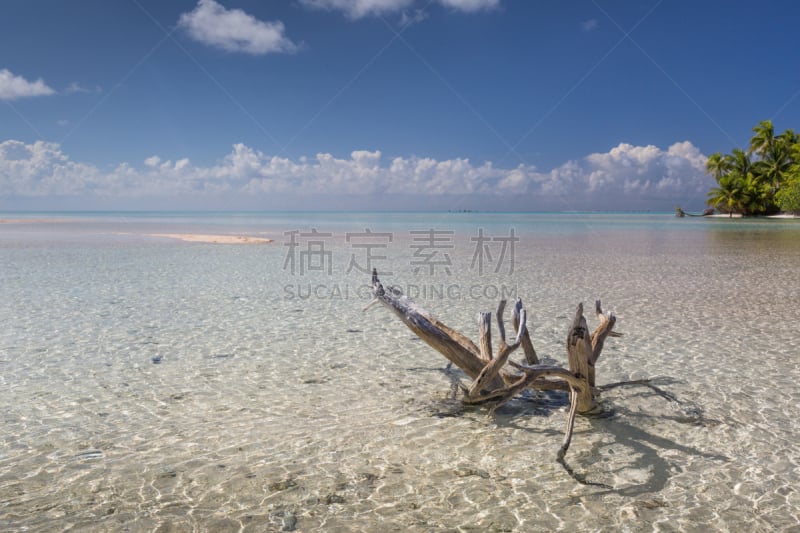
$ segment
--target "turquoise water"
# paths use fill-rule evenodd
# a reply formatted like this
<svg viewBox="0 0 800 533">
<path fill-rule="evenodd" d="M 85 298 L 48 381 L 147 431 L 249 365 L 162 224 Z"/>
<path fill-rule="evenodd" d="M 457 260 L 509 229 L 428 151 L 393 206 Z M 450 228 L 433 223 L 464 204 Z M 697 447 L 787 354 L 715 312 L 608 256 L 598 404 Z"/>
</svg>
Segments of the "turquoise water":
<svg viewBox="0 0 800 533">
<path fill-rule="evenodd" d="M 796 315 L 799 298 L 800 223 L 793 221 L 678 219 L 668 214 L 288 213 L 267 214 L 95 213 L 7 214 L 0 219 L 30 219 L 0 224 L 0 396 L 5 411 L 0 446 L 0 527 L 11 530 L 172 530 L 431 531 L 460 529 L 538 531 L 796 530 L 800 526 L 798 388 Z M 674 402 L 646 388 L 618 388 L 603 394 L 604 417 L 578 419 L 566 470 L 555 461 L 567 405 L 564 396 L 530 394 L 510 403 L 490 419 L 482 409 L 464 409 L 448 399 L 452 376 L 444 372 L 445 360 L 416 339 L 383 308 L 364 309 L 367 261 L 448 324 L 474 337 L 476 312 L 494 309 L 500 295 L 523 297 L 533 337 L 538 353 L 565 365 L 564 338 L 575 304 L 599 298 L 618 315 L 622 338 L 610 340 L 598 365 L 598 383 L 650 377 Z M 157 233 L 235 233 L 274 239 L 267 245 L 213 245 L 148 236 Z M 482 266 L 475 259 L 480 230 L 486 239 Z M 513 228 L 514 254 L 499 255 Z"/>
</svg>

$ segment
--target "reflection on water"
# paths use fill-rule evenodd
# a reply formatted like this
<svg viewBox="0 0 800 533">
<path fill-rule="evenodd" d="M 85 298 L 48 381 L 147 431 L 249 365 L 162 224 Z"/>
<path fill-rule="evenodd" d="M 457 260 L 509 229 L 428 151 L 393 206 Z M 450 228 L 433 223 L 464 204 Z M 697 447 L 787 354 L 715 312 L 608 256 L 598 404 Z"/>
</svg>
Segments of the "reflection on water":
<svg viewBox="0 0 800 533">
<path fill-rule="evenodd" d="M 0 226 L 0 320 L 0 399 L 4 407 L 0 452 L 0 525 L 11 530 L 298 530 L 354 531 L 468 529 L 506 531 L 686 529 L 773 530 L 800 528 L 798 421 L 793 414 L 799 398 L 796 347 L 797 264 L 800 259 L 800 224 L 675 219 L 661 216 L 583 215 L 461 215 L 414 215 L 405 229 L 401 216 L 360 215 L 351 229 L 340 215 L 315 215 L 317 229 L 335 234 L 327 245 L 341 265 L 331 273 L 287 271 L 284 231 L 311 228 L 302 218 L 285 215 L 280 224 L 267 218 L 84 220 L 73 225 Z M 366 302 L 357 296 L 287 298 L 286 284 L 358 285 L 362 273 L 345 270 L 352 249 L 342 234 L 367 228 L 393 231 L 392 247 L 382 250 L 395 283 L 512 284 L 526 303 L 538 353 L 564 363 L 563 340 L 574 304 L 598 297 L 617 313 L 623 338 L 610 340 L 598 365 L 598 383 L 652 377 L 657 388 L 625 387 L 603 392 L 604 417 L 580 418 L 565 466 L 556 462 L 568 402 L 563 394 L 529 392 L 488 418 L 483 410 L 451 401 L 452 373 L 445 372 L 445 361 L 382 309 L 361 310 Z M 513 226 L 520 237 L 513 272 L 471 271 L 471 238 L 480 226 L 501 235 Z M 452 270 L 428 279 L 414 273 L 411 228 L 453 229 Z M 271 246 L 220 246 L 165 242 L 115 232 L 146 233 L 154 226 L 206 233 L 244 231 L 277 239 Z M 496 307 L 494 298 L 429 297 L 420 302 L 449 324 L 473 336 L 475 312 Z"/>
</svg>

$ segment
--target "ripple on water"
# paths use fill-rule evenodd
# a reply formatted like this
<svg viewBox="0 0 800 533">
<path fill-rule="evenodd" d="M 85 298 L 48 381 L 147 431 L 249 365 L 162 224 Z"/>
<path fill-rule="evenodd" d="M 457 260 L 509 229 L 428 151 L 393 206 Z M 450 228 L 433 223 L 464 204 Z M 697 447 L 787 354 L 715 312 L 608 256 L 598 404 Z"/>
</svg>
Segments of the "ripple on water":
<svg viewBox="0 0 800 533">
<path fill-rule="evenodd" d="M 482 409 L 461 406 L 449 399 L 452 382 L 440 358 L 382 309 L 361 312 L 366 302 L 346 299 L 307 300 L 285 299 L 284 284 L 298 281 L 282 269 L 286 251 L 277 247 L 238 248 L 150 243 L 5 248 L 2 262 L 16 265 L 0 287 L 4 300 L 21 304 L 0 308 L 0 377 L 4 427 L 0 440 L 0 519 L 14 529 L 57 529 L 67 525 L 92 532 L 118 529 L 209 530 L 499 530 L 694 530 L 700 522 L 710 529 L 773 530 L 798 528 L 798 421 L 793 414 L 798 399 L 793 330 L 772 317 L 794 317 L 797 286 L 793 271 L 800 254 L 794 245 L 759 241 L 732 249 L 728 237 L 706 232 L 650 234 L 602 230 L 602 247 L 577 236 L 534 237 L 519 246 L 514 283 L 529 307 L 533 339 L 540 354 L 564 362 L 564 334 L 575 303 L 599 297 L 618 314 L 622 338 L 610 340 L 598 365 L 599 383 L 655 376 L 654 387 L 615 388 L 601 395 L 607 417 L 579 419 L 565 467 L 555 461 L 568 407 L 563 394 L 533 394 L 511 402 L 490 419 Z M 422 302 L 446 322 L 472 335 L 474 312 L 497 304 L 485 298 L 473 301 L 431 300 Z M 472 271 L 454 267 L 447 283 L 473 283 Z M 469 264 L 472 249 L 455 250 L 452 259 Z M 394 278 L 413 277 L 408 265 L 398 264 Z M 341 282 L 356 283 L 356 273 L 341 273 Z M 344 241 L 333 252 L 348 253 Z"/>
</svg>

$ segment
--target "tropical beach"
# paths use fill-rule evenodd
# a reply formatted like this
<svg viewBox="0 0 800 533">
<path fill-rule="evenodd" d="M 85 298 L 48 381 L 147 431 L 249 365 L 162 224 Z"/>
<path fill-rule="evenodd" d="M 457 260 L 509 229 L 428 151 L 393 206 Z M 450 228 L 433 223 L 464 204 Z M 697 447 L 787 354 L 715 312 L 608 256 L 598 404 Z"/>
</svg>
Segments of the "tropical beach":
<svg viewBox="0 0 800 533">
<path fill-rule="evenodd" d="M 772 121 L 764 120 L 752 129 L 754 134 L 747 150 L 734 149 L 732 153 L 723 156 L 719 151 L 711 155 L 705 165 L 719 186 L 710 189 L 708 196 L 709 205 L 726 213 L 731 217 L 747 215 L 764 215 L 776 218 L 794 218 L 800 211 L 800 142 L 794 131 L 789 129 L 776 136 Z"/>
<path fill-rule="evenodd" d="M 791 317 L 798 294 L 792 267 L 800 258 L 800 227 L 792 223 L 680 220 L 664 215 L 457 214 L 330 214 L 318 216 L 319 232 L 329 227 L 332 272 L 293 272 L 287 262 L 286 232 L 303 229 L 304 215 L 254 215 L 201 223 L 200 217 L 170 217 L 172 226 L 217 235 L 234 223 L 239 233 L 270 233 L 274 244 L 239 247 L 117 234 L 115 218 L 61 225 L 73 235 L 62 243 L 0 232 L 4 300 L 20 303 L 3 307 L 3 404 L 7 406 L 0 478 L 3 489 L 3 521 L 15 528 L 108 531 L 134 524 L 141 529 L 281 529 L 294 522 L 299 530 L 421 530 L 470 526 L 482 529 L 622 529 L 646 522 L 690 529 L 700 522 L 712 528 L 791 529 L 798 521 L 796 491 L 800 428 L 793 417 L 794 331 L 772 317 Z M 347 269 L 351 255 L 364 256 L 343 237 L 363 225 L 395 237 L 380 264 L 386 283 L 458 287 L 463 297 L 418 296 L 417 302 L 451 326 L 472 334 L 477 310 L 493 310 L 503 286 L 527 304 L 532 341 L 543 360 L 566 366 L 564 339 L 576 303 L 600 297 L 616 313 L 622 338 L 609 339 L 598 373 L 598 383 L 648 378 L 668 399 L 645 387 L 619 388 L 601 395 L 603 416 L 578 419 L 565 470 L 555 460 L 569 400 L 564 393 L 524 393 L 489 418 L 484 409 L 453 401 L 446 361 L 383 309 L 362 310 L 372 296 L 357 291 L 369 274 Z M 451 273 L 415 274 L 411 231 L 429 226 L 454 232 Z M 476 232 L 507 236 L 512 226 L 518 236 L 513 272 L 471 269 Z M 336 286 L 339 294 L 287 291 L 287 287 Z M 470 296 L 467 288 L 477 282 L 498 290 Z M 123 221 L 149 229 L 156 214 Z M 594 263 L 590 277 L 581 264 Z"/>
<path fill-rule="evenodd" d="M 303 532 L 800 531 L 800 425 L 796 412 L 800 233 L 800 80 L 790 67 L 800 3 L 768 4 L 582 1 L 566 4 L 492 0 L 197 0 L 52 3 L 10 0 L 0 7 L 0 169 L 0 400 L 4 407 L 0 449 L 0 531 Z"/>
</svg>

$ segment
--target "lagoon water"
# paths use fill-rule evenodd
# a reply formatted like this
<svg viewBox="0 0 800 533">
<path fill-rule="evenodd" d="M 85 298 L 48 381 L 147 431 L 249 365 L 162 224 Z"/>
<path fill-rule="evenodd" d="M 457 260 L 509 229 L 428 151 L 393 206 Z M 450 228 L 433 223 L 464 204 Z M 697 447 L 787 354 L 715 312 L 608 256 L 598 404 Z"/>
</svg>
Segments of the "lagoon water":
<svg viewBox="0 0 800 533">
<path fill-rule="evenodd" d="M 0 385 L 3 430 L 0 434 L 0 529 L 20 531 L 755 531 L 800 531 L 800 366 L 798 362 L 800 222 L 678 219 L 670 215 L 572 214 L 343 214 L 323 213 L 267 214 L 25 214 L 26 220 L 0 224 Z M 530 393 L 507 404 L 491 418 L 480 408 L 463 408 L 449 396 L 457 374 L 446 370 L 445 359 L 417 339 L 383 307 L 366 310 L 367 266 L 377 266 L 385 283 L 398 285 L 444 322 L 475 337 L 477 311 L 494 309 L 500 296 L 523 298 L 534 343 L 540 355 L 566 365 L 565 335 L 576 304 L 600 298 L 617 316 L 621 338 L 609 339 L 598 365 L 598 384 L 651 377 L 654 387 L 622 387 L 602 394 L 603 416 L 578 419 L 566 467 L 556 462 L 568 404 L 563 394 Z M 264 245 L 199 244 L 148 236 L 154 233 L 244 234 L 275 239 Z"/>
</svg>

